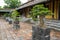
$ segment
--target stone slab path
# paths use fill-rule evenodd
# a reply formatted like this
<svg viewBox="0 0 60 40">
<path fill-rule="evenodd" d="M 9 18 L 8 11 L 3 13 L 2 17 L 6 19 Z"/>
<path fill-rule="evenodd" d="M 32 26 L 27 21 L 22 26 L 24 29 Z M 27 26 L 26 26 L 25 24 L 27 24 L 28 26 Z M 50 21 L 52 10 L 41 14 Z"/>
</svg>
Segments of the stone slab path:
<svg viewBox="0 0 60 40">
<path fill-rule="evenodd" d="M 14 29 L 12 24 L 10 24 L 3 19 L 0 19 L 0 40 L 32 40 L 32 25 L 27 23 L 21 22 L 20 23 L 20 29 L 16 30 Z M 51 39 L 52 40 L 56 40 L 56 38 L 53 39 L 53 36 L 51 36 Z M 52 35 L 55 33 L 51 32 L 51 35 Z M 60 38 L 58 39 L 59 40 L 60 40 Z"/>
<path fill-rule="evenodd" d="M 2 19 L 0 19 L 0 40 L 32 40 L 32 28 L 30 24 L 20 22 L 20 29 L 18 30 L 14 30 L 13 26 L 14 25 L 10 24 L 4 20 Z"/>
</svg>

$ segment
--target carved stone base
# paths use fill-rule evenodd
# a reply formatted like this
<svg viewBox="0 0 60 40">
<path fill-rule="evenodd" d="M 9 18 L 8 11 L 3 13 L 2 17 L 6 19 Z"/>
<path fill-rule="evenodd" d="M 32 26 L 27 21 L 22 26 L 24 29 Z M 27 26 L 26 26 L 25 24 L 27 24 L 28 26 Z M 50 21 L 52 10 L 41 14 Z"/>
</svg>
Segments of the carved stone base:
<svg viewBox="0 0 60 40">
<path fill-rule="evenodd" d="M 38 26 L 33 26 L 32 29 L 33 31 L 32 36 L 32 40 L 50 40 L 50 29 L 48 28 L 43 28 L 45 29 L 41 28 L 37 27 Z"/>
<path fill-rule="evenodd" d="M 12 24 L 12 21 L 9 21 L 9 24 Z"/>
<path fill-rule="evenodd" d="M 20 25 L 16 24 L 14 25 L 13 26 L 13 27 L 15 30 L 20 29 Z"/>
</svg>

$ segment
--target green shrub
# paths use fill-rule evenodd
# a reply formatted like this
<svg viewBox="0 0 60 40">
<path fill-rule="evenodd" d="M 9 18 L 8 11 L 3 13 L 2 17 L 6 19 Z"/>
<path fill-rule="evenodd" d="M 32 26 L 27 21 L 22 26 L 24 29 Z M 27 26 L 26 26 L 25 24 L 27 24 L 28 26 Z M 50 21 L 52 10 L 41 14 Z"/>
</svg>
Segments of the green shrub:
<svg viewBox="0 0 60 40">
<path fill-rule="evenodd" d="M 7 17 L 10 15 L 7 13 L 6 13 L 2 16 Z"/>
<path fill-rule="evenodd" d="M 17 12 L 16 10 L 12 12 L 11 16 L 12 18 L 17 20 L 17 16 L 18 18 L 20 16 L 18 10 Z"/>
</svg>

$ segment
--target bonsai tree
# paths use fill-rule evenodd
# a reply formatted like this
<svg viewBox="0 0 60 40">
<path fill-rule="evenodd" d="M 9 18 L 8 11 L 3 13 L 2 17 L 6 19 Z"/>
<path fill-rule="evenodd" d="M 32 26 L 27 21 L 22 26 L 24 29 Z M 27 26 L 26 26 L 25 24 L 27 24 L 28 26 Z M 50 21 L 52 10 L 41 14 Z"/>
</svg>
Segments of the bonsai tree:
<svg viewBox="0 0 60 40">
<path fill-rule="evenodd" d="M 15 11 L 12 12 L 11 17 L 15 20 L 17 20 L 17 17 L 19 17 L 19 12 L 15 10 Z"/>
<path fill-rule="evenodd" d="M 9 16 L 8 13 L 6 13 L 2 16 L 7 17 Z"/>
<path fill-rule="evenodd" d="M 32 8 L 31 13 L 32 13 L 31 16 L 32 14 L 32 19 L 36 19 L 34 20 L 38 19 L 35 17 L 39 16 L 40 21 L 40 25 L 39 23 L 40 27 L 45 27 L 44 24 L 44 20 L 42 19 L 44 19 L 46 15 L 50 15 L 51 14 L 49 9 L 43 6 L 45 5 L 41 4 L 40 5 L 36 5 Z"/>
<path fill-rule="evenodd" d="M 11 16 L 7 13 L 6 12 L 3 16 L 5 20 L 6 18 L 6 21 L 8 21 L 8 17 Z"/>
<path fill-rule="evenodd" d="M 15 10 L 15 11 L 12 12 L 11 17 L 14 21 L 13 24 L 14 22 L 14 26 L 16 29 L 20 27 L 19 24 L 19 12 Z"/>
</svg>

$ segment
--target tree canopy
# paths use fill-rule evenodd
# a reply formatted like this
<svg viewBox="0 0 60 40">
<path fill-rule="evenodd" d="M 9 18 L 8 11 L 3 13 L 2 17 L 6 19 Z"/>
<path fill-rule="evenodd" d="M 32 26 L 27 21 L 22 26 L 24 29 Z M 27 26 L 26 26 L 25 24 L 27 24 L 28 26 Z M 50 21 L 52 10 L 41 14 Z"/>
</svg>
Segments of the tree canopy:
<svg viewBox="0 0 60 40">
<path fill-rule="evenodd" d="M 10 8 L 10 7 L 6 5 L 2 8 L 7 9 L 5 8 Z"/>
<path fill-rule="evenodd" d="M 1 5 L 0 7 L 1 9 Z"/>
<path fill-rule="evenodd" d="M 39 16 L 43 16 L 50 15 L 51 14 L 49 9 L 43 6 L 45 5 L 42 4 L 38 4 L 40 5 L 35 5 L 31 10 L 31 15 L 34 20 L 36 20 L 36 18 L 39 14 Z"/>
<path fill-rule="evenodd" d="M 0 9 L 4 9 L 1 7 L 0 5 Z"/>
<path fill-rule="evenodd" d="M 42 4 L 40 5 L 36 5 L 32 8 L 31 13 L 32 11 L 33 16 L 37 16 L 38 15 L 43 16 L 50 15 L 50 10 L 47 8 L 43 6 L 45 5 Z"/>
<path fill-rule="evenodd" d="M 15 8 L 19 7 L 21 3 L 20 0 L 4 0 L 4 1 L 7 5 L 8 8 Z M 6 7 L 6 6 L 5 5 L 5 7 Z"/>
</svg>

